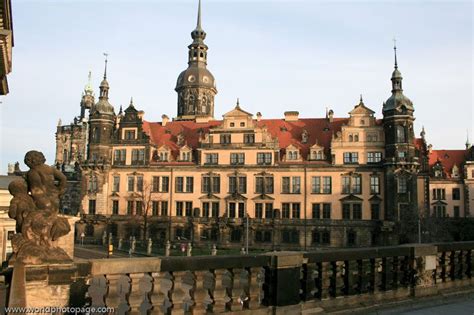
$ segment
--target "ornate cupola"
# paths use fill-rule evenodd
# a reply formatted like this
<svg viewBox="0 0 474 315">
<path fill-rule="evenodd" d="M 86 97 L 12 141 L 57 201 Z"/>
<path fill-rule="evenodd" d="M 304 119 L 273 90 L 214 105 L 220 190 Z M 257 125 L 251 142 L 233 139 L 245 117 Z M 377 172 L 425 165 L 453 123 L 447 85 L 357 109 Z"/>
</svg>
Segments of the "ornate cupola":
<svg viewBox="0 0 474 315">
<path fill-rule="evenodd" d="M 214 98 L 217 93 L 214 76 L 207 68 L 207 54 L 208 46 L 203 42 L 207 35 L 201 26 L 201 1 L 199 1 L 197 24 L 195 29 L 190 33 L 193 41 L 189 46 L 188 64 L 188 68 L 179 75 L 175 89 L 178 94 L 178 107 L 177 120 L 195 120 L 197 117 L 213 119 L 214 115 Z"/>
<path fill-rule="evenodd" d="M 91 81 L 91 73 L 89 70 L 88 81 L 88 82 L 85 87 L 82 96 L 80 106 L 81 104 L 81 112 L 80 117 L 81 121 L 85 116 L 85 113 L 86 109 L 90 110 L 94 104 L 95 103 L 94 94 Z"/>
<path fill-rule="evenodd" d="M 398 68 L 397 57 L 397 49 L 394 45 L 395 66 L 391 76 L 392 88 L 392 94 L 383 105 L 383 124 L 385 140 L 385 174 L 384 178 L 385 182 L 385 219 L 402 222 L 398 225 L 399 231 L 399 235 L 410 235 L 412 233 L 403 229 L 410 226 L 411 219 L 417 218 L 419 210 L 417 200 L 414 196 L 418 196 L 418 173 L 420 169 L 420 163 L 415 147 L 414 120 L 414 106 L 410 99 L 403 94 L 402 83 L 402 76 Z M 416 240 L 409 238 L 410 243 Z"/>
<path fill-rule="evenodd" d="M 94 161 L 110 161 L 111 142 L 116 118 L 115 116 L 114 107 L 110 104 L 108 99 L 109 85 L 107 78 L 107 54 L 105 54 L 105 63 L 104 76 L 99 88 L 100 88 L 99 100 L 92 108 L 90 112 L 89 119 L 90 128 L 89 129 L 89 143 L 88 159 Z"/>
</svg>

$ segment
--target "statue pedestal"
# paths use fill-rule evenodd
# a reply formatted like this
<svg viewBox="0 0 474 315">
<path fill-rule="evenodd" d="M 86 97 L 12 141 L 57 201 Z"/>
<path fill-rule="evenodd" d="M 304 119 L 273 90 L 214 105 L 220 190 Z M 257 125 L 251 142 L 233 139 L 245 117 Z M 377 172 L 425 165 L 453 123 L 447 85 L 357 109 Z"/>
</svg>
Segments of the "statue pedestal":
<svg viewBox="0 0 474 315">
<path fill-rule="evenodd" d="M 28 265 L 16 264 L 13 269 L 13 276 L 11 286 L 9 307 L 64 307 L 69 305 L 70 286 L 76 273 L 76 266 L 71 263 L 60 264 L 38 265 L 32 266 Z M 43 310 L 43 313 L 51 313 L 49 312 Z"/>
<path fill-rule="evenodd" d="M 71 259 L 75 259 L 74 258 L 75 232 L 76 222 L 80 220 L 80 217 L 63 215 L 58 215 L 58 217 L 63 217 L 67 219 L 69 223 L 71 230 L 68 234 L 60 238 L 56 241 L 53 242 L 54 245 L 61 248 L 62 249 L 68 254 Z"/>
</svg>

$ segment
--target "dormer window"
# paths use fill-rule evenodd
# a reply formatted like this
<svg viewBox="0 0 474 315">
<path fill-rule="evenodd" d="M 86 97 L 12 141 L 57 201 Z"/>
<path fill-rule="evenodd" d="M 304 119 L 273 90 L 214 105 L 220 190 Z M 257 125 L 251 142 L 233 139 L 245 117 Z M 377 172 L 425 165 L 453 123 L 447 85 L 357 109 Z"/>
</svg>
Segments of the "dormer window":
<svg viewBox="0 0 474 315">
<path fill-rule="evenodd" d="M 240 125 L 240 127 L 245 127 L 245 122 L 241 122 Z"/>
<path fill-rule="evenodd" d="M 168 152 L 160 152 L 159 155 L 159 160 L 162 161 L 168 161 Z"/>
<path fill-rule="evenodd" d="M 321 149 L 317 150 L 311 150 L 311 160 L 322 160 L 324 159 L 324 155 L 323 150 L 319 150 Z"/>
<path fill-rule="evenodd" d="M 222 134 L 220 137 L 220 143 L 223 144 L 230 144 L 231 142 L 231 135 L 229 134 Z"/>
<path fill-rule="evenodd" d="M 235 123 L 231 122 L 230 125 L 230 127 L 235 127 Z"/>
<path fill-rule="evenodd" d="M 459 177 L 459 170 L 457 166 L 455 164 L 452 169 L 452 177 L 455 178 Z"/>
<path fill-rule="evenodd" d="M 181 152 L 181 161 L 190 162 L 191 160 L 191 152 L 189 151 L 183 151 L 185 152 Z"/>
<path fill-rule="evenodd" d="M 127 140 L 135 140 L 136 138 L 136 131 L 134 130 L 124 130 L 124 138 L 122 139 Z"/>
<path fill-rule="evenodd" d="M 298 151 L 289 151 L 287 154 L 287 159 L 290 160 L 297 160 L 298 158 Z"/>
</svg>

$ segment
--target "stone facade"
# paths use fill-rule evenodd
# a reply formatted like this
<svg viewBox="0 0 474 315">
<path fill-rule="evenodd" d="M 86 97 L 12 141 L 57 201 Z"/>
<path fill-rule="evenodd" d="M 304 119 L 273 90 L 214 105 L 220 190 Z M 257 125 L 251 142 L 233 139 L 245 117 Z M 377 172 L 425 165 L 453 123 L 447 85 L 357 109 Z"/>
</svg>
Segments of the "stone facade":
<svg viewBox="0 0 474 315">
<path fill-rule="evenodd" d="M 427 145 L 424 129 L 418 139 L 414 132 L 414 104 L 403 94 L 402 81 L 395 54 L 395 68 L 392 74 L 392 94 L 384 104 L 381 119 L 360 99 L 346 117 L 335 117 L 332 109 L 322 118 L 301 118 L 296 111 L 287 111 L 282 119 L 264 119 L 261 113 L 252 114 L 244 110 L 239 103 L 219 120 L 214 119 L 215 80 L 207 69 L 207 48 L 199 12 L 198 24 L 192 35 L 194 41 L 189 47 L 189 68 L 179 75 L 176 90 L 178 94 L 178 116 L 172 121 L 163 114 L 161 122 L 148 122 L 132 101 L 127 109 L 116 114 L 108 99 L 109 86 L 105 74 L 101 84 L 99 101 L 94 104 L 91 91 L 86 88 L 85 93 L 91 106 L 85 135 L 81 143 L 87 143 L 86 160 L 79 161 L 83 196 L 79 211 L 84 215 L 77 230 L 99 239 L 104 231 L 124 240 L 131 236 L 153 239 L 159 243 L 167 241 L 190 241 L 203 245 L 217 244 L 223 247 L 243 247 L 249 240 L 250 246 L 269 249 L 356 246 L 367 246 L 398 243 L 401 227 L 414 224 L 420 217 L 432 215 L 434 204 L 445 203 L 449 210 L 437 210 L 440 215 L 469 216 L 471 204 L 467 195 L 473 195 L 474 169 L 471 146 L 442 154 Z M 440 187 L 452 191 L 459 188 L 460 196 L 451 204 L 447 203 L 441 192 L 434 197 L 432 192 Z M 58 150 L 71 146 L 62 132 L 58 138 Z M 81 121 L 85 121 L 85 111 L 90 109 L 81 102 Z"/>
</svg>

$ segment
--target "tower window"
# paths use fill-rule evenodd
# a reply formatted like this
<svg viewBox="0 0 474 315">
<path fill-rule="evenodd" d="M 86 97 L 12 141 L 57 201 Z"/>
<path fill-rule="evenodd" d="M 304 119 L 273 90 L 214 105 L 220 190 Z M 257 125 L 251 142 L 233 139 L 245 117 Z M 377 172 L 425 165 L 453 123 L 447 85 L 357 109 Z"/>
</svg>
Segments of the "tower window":
<svg viewBox="0 0 474 315">
<path fill-rule="evenodd" d="M 402 143 L 406 142 L 405 130 L 404 126 L 398 125 L 396 128 L 396 136 L 397 142 L 402 142 Z"/>
</svg>

